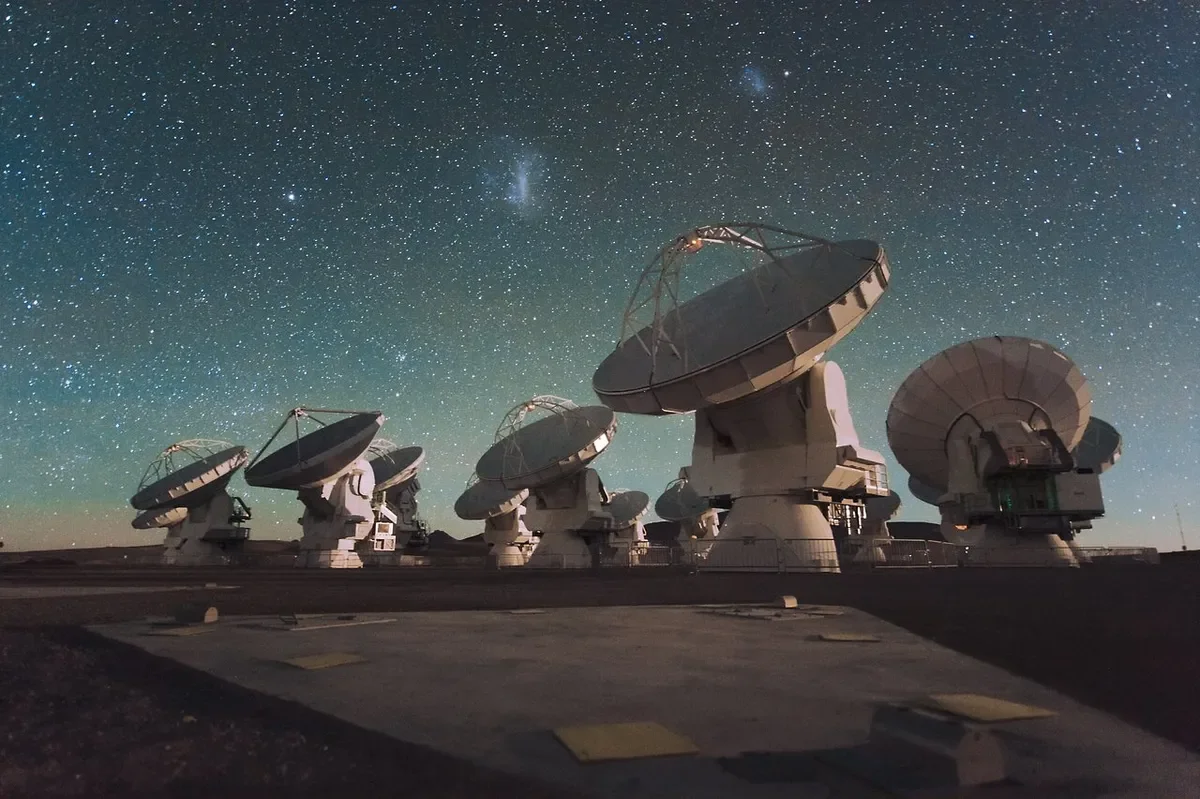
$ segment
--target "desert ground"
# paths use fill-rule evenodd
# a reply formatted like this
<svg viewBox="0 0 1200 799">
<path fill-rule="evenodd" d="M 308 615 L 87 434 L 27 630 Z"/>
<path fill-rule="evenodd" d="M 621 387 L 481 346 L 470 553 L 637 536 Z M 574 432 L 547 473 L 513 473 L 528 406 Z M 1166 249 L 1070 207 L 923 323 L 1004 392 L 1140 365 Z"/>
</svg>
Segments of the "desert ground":
<svg viewBox="0 0 1200 799">
<path fill-rule="evenodd" d="M 1200 753 L 1200 690 L 1194 676 L 1200 666 L 1200 561 L 1166 556 L 1160 566 L 1114 566 L 1073 569 L 913 569 L 841 574 L 696 573 L 672 568 L 529 572 L 454 568 L 395 568 L 340 572 L 275 568 L 193 569 L 86 565 L 43 557 L 9 562 L 0 571 L 0 698 L 6 733 L 0 742 L 0 796 L 37 796 L 563 796 L 564 790 L 472 765 L 419 745 L 367 731 L 296 704 L 249 691 L 87 630 L 85 625 L 167 616 L 186 603 L 213 604 L 224 617 L 268 614 L 353 613 L 764 602 L 789 593 L 801 602 L 856 608 L 930 640 L 1046 687 Z M 187 713 L 200 696 L 208 712 L 200 722 Z M 81 593 L 102 586 L 108 593 Z"/>
</svg>

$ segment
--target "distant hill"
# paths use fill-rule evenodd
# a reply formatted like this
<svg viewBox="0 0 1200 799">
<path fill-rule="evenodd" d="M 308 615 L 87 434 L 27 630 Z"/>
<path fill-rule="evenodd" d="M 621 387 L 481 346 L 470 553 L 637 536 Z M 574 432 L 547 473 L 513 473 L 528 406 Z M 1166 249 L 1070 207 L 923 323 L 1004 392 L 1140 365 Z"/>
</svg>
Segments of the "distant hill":
<svg viewBox="0 0 1200 799">
<path fill-rule="evenodd" d="M 679 524 L 676 522 L 662 521 L 655 521 L 644 524 L 647 540 L 651 543 L 663 545 L 670 544 L 677 540 L 679 533 Z"/>
<path fill-rule="evenodd" d="M 488 547 L 483 540 L 482 534 L 464 539 L 458 539 L 441 530 L 434 530 L 428 534 L 428 551 L 459 555 L 486 554 Z"/>
<path fill-rule="evenodd" d="M 14 552 L 10 551 L 0 551 L 0 563 L 8 563 L 28 561 L 63 560 L 81 564 L 87 563 L 114 562 L 131 560 L 138 562 L 157 559 L 163 548 L 161 544 L 143 546 L 119 547 L 74 548 L 55 550 L 38 550 Z"/>
<path fill-rule="evenodd" d="M 121 547 L 117 546 L 12 552 L 0 550 L 0 564 L 26 563 L 30 565 L 58 563 L 69 563 L 81 565 L 129 565 L 158 563 L 163 552 L 163 544 Z M 289 553 L 298 549 L 298 542 L 277 540 L 250 540 L 246 543 L 245 553 L 254 556 L 269 556 Z"/>
<path fill-rule="evenodd" d="M 266 554 L 274 554 L 286 552 L 298 551 L 299 547 L 298 540 L 285 541 L 283 540 L 259 540 L 251 539 L 246 542 L 245 549 L 247 553 Z"/>
<path fill-rule="evenodd" d="M 944 541 L 939 524 L 930 522 L 904 521 L 888 521 L 887 525 L 889 533 L 893 538 L 905 540 L 915 540 Z"/>
</svg>

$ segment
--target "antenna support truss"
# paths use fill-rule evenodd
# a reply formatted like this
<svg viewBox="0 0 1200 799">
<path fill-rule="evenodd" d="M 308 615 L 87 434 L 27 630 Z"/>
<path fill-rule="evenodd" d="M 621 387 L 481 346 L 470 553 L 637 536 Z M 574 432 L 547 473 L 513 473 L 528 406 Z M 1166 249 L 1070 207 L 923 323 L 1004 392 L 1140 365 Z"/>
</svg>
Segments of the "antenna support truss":
<svg viewBox="0 0 1200 799">
<path fill-rule="evenodd" d="M 138 487 L 138 492 L 189 464 L 199 461 L 224 450 L 231 448 L 233 444 L 221 440 L 201 439 L 188 439 L 171 444 L 146 468 Z"/>
<path fill-rule="evenodd" d="M 761 254 L 770 263 L 778 263 L 782 257 L 795 251 L 822 246 L 837 246 L 827 239 L 754 222 L 733 222 L 695 228 L 679 236 L 660 250 L 642 272 L 624 313 L 618 346 L 633 336 L 656 364 L 659 346 L 666 347 L 671 354 L 686 361 L 683 343 L 672 340 L 664 323 L 669 315 L 678 313 L 681 302 L 679 295 L 679 279 L 687 260 L 709 244 L 724 244 Z M 649 329 L 649 342 L 643 336 L 642 329 Z"/>
</svg>

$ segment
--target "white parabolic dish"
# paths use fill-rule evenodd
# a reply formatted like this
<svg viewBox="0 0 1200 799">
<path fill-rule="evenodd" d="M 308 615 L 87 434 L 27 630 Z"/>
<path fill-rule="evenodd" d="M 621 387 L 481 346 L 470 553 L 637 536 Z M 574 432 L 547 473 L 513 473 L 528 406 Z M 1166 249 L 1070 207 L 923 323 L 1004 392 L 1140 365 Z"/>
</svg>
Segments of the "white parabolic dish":
<svg viewBox="0 0 1200 799">
<path fill-rule="evenodd" d="M 1033 429 L 1053 429 L 1069 451 L 1079 443 L 1090 418 L 1091 395 L 1084 376 L 1068 356 L 1046 343 L 1023 337 L 994 336 L 961 343 L 941 352 L 924 362 L 904 380 L 891 402 L 886 422 L 889 446 L 900 463 L 918 483 L 943 492 L 948 484 L 947 441 L 990 428 L 997 421 L 1015 419 L 1027 422 Z"/>
<path fill-rule="evenodd" d="M 420 445 L 401 448 L 390 448 L 381 451 L 369 460 L 375 479 L 374 493 L 378 494 L 405 483 L 416 475 L 425 461 L 425 451 Z"/>
<path fill-rule="evenodd" d="M 668 521 L 678 522 L 690 520 L 700 516 L 711 508 L 709 501 L 705 498 L 699 496 L 686 480 L 679 479 L 671 483 L 658 498 L 655 504 L 655 512 L 661 518 Z"/>
<path fill-rule="evenodd" d="M 535 489 L 576 473 L 606 449 L 616 432 L 617 420 L 614 411 L 604 406 L 573 407 L 547 416 L 514 431 L 490 447 L 477 461 L 476 472 L 481 481 L 495 481 L 512 490 Z"/>
<path fill-rule="evenodd" d="M 652 415 L 689 412 L 710 405 L 733 401 L 804 373 L 832 346 L 859 324 L 887 289 L 890 273 L 886 256 L 879 244 L 864 239 L 817 245 L 777 258 L 738 275 L 668 311 L 656 326 L 650 325 L 627 337 L 600 365 L 593 376 L 593 389 L 603 403 L 617 411 Z M 674 346 L 655 344 L 665 336 Z"/>
<path fill-rule="evenodd" d="M 129 501 L 136 510 L 145 510 L 161 508 L 186 508 L 197 507 L 206 503 L 219 493 L 229 482 L 233 476 L 248 460 L 248 451 L 242 446 L 233 446 L 195 461 L 182 467 L 151 484 L 141 488 Z"/>
<path fill-rule="evenodd" d="M 505 487 L 500 483 L 489 481 L 478 481 L 467 488 L 456 501 L 454 508 L 455 512 L 461 519 L 478 521 L 511 512 L 523 503 L 529 494 L 529 489 L 512 490 Z"/>
<path fill-rule="evenodd" d="M 357 413 L 320 428 L 280 447 L 269 455 L 251 464 L 245 471 L 246 482 L 252 486 L 291 490 L 319 486 L 338 477 L 366 452 L 383 421 L 383 416 L 380 412 Z"/>
<path fill-rule="evenodd" d="M 910 475 L 907 482 L 908 489 L 916 499 L 925 503 L 936 506 L 938 500 L 944 492 L 932 488 L 922 483 Z"/>
<path fill-rule="evenodd" d="M 1093 416 L 1089 421 L 1080 442 L 1072 453 L 1077 468 L 1091 469 L 1098 473 L 1103 473 L 1113 466 L 1121 456 L 1123 443 L 1120 433 L 1109 423 Z"/>
<path fill-rule="evenodd" d="M 637 491 L 620 491 L 615 493 L 604 507 L 612 518 L 587 523 L 586 528 L 601 527 L 607 529 L 622 529 L 631 525 L 644 515 L 648 510 L 650 501 L 649 496 L 643 492 Z"/>
<path fill-rule="evenodd" d="M 174 507 L 170 508 L 152 508 L 141 513 L 133 520 L 132 525 L 135 529 L 149 529 L 173 526 L 182 522 L 188 517 L 189 511 L 186 507 Z"/>
<path fill-rule="evenodd" d="M 888 495 L 882 496 L 870 496 L 865 499 L 865 511 L 867 519 L 886 521 L 894 517 L 901 507 L 901 497 L 894 491 L 890 491 Z"/>
</svg>

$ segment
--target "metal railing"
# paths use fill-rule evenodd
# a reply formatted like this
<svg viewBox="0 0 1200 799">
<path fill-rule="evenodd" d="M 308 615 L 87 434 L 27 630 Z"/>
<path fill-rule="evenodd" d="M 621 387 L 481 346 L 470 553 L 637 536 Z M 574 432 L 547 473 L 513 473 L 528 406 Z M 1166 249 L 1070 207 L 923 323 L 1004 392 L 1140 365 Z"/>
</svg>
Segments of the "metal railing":
<svg viewBox="0 0 1200 799">
<path fill-rule="evenodd" d="M 1084 566 L 1158 564 L 1158 552 L 1154 548 L 1130 547 L 1024 547 L 1017 545 L 986 547 L 957 545 L 944 542 L 913 539 L 851 538 L 836 541 L 828 539 L 719 538 L 611 549 L 600 554 L 552 555 L 535 556 L 531 567 L 551 569 L 607 569 L 673 567 L 719 572 L 804 573 L 951 568 Z M 407 558 L 405 565 L 432 565 L 463 568 L 482 567 L 486 560 L 483 556 L 435 557 Z"/>
<path fill-rule="evenodd" d="M 964 566 L 985 567 L 1068 567 L 1100 565 L 1156 565 L 1160 563 L 1157 549 L 1150 547 L 1060 547 L 1005 545 L 1001 546 L 979 546 L 961 547 Z"/>
<path fill-rule="evenodd" d="M 836 542 L 828 539 L 787 539 L 736 537 L 689 541 L 681 547 L 682 564 L 709 571 L 782 572 L 810 572 L 837 571 L 839 560 Z"/>
<path fill-rule="evenodd" d="M 1084 547 L 1076 549 L 1077 556 L 1081 562 L 1094 564 L 1121 563 L 1153 565 L 1160 565 L 1160 558 L 1158 550 L 1152 547 Z"/>
<path fill-rule="evenodd" d="M 1127 567 L 1159 564 L 1159 551 L 1149 547 L 1060 547 L 1007 545 L 999 546 L 964 546 L 936 541 L 858 537 L 838 540 L 722 537 L 665 544 L 648 544 L 610 549 L 598 555 L 586 554 L 535 557 L 534 568 L 559 569 L 611 569 L 682 568 L 716 572 L 785 573 L 856 572 L 910 569 L 1016 567 Z M 368 567 L 481 569 L 490 567 L 485 555 L 369 553 L 375 557 L 364 558 Z M 256 566 L 295 565 L 296 553 L 286 552 L 247 558 Z M 153 554 L 151 562 L 157 563 L 161 555 Z"/>
<path fill-rule="evenodd" d="M 1157 549 L 1140 547 L 1060 547 L 1008 545 L 1004 546 L 966 546 L 937 541 L 862 537 L 832 541 L 827 539 L 719 538 L 710 541 L 694 540 L 681 544 L 674 554 L 680 564 L 706 571 L 786 572 L 790 573 L 892 569 L 1011 566 L 1032 567 L 1157 564 L 1159 560 Z"/>
<path fill-rule="evenodd" d="M 850 538 L 839 542 L 838 551 L 843 569 L 864 568 L 930 568 L 967 566 L 964 547 L 944 542 L 913 539 Z"/>
</svg>

